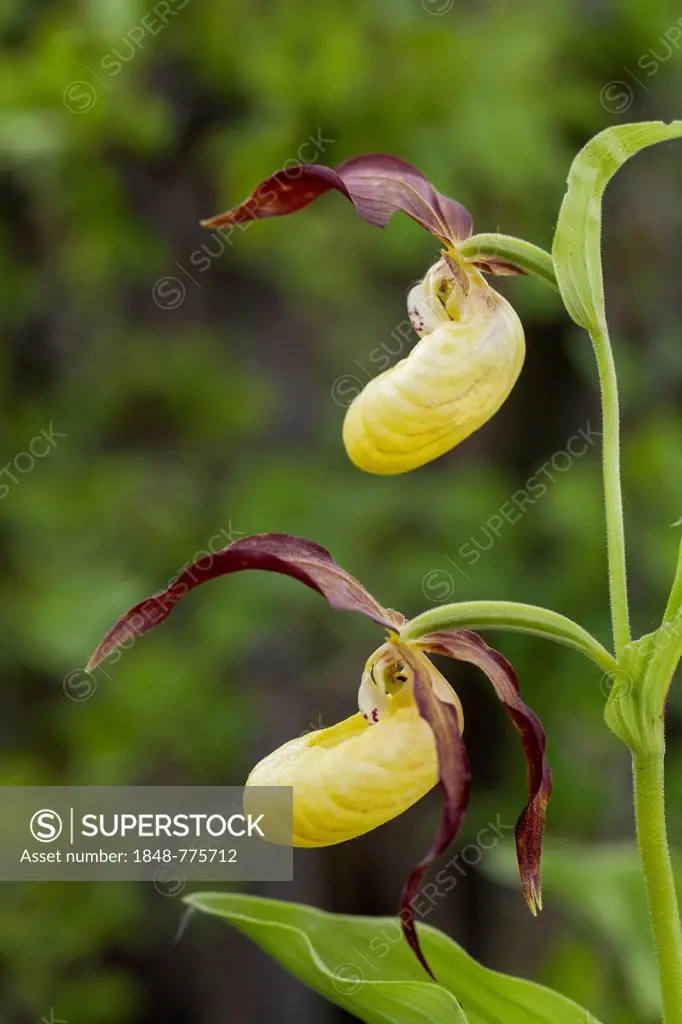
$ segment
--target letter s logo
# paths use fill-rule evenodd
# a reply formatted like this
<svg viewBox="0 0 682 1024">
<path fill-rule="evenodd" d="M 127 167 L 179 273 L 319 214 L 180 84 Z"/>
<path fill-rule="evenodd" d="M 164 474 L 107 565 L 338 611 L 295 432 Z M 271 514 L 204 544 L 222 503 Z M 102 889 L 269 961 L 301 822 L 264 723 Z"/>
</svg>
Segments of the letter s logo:
<svg viewBox="0 0 682 1024">
<path fill-rule="evenodd" d="M 49 809 L 44 809 L 35 812 L 30 821 L 30 829 L 31 833 L 35 839 L 41 842 L 51 842 L 58 838 L 62 831 L 62 821 L 58 813 Z"/>
</svg>

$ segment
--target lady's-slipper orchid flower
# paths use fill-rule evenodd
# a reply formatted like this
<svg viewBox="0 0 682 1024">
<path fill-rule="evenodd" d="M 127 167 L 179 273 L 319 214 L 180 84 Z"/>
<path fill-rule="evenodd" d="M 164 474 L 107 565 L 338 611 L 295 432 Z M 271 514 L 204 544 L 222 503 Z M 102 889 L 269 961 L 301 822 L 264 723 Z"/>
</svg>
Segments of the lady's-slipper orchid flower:
<svg viewBox="0 0 682 1024">
<path fill-rule="evenodd" d="M 480 271 L 503 274 L 523 272 L 505 261 L 489 257 L 466 259 L 458 253 L 458 245 L 472 234 L 472 218 L 462 205 L 440 194 L 420 171 L 404 161 L 381 153 L 350 159 L 335 169 L 307 164 L 280 171 L 263 181 L 246 201 L 229 211 L 202 223 L 215 229 L 296 212 L 333 188 L 343 193 L 367 222 L 383 228 L 395 212 L 401 209 L 444 244 L 441 258 L 409 293 L 407 302 L 410 319 L 420 340 L 407 357 L 372 380 L 353 401 L 346 414 L 342 436 L 350 459 L 361 469 L 378 474 L 397 474 L 416 468 L 447 452 L 489 420 L 506 400 L 521 371 L 526 351 L 522 324 L 510 304 L 486 282 Z"/>
<path fill-rule="evenodd" d="M 533 914 L 541 907 L 540 862 L 546 810 L 551 791 L 551 775 L 545 754 L 545 736 L 539 720 L 522 701 L 513 667 L 477 634 L 467 630 L 442 631 L 409 642 L 403 638 L 405 617 L 379 603 L 320 546 L 307 540 L 283 534 L 263 534 L 241 539 L 188 567 L 162 592 L 133 606 L 108 632 L 87 666 L 91 671 L 113 651 L 162 622 L 187 592 L 207 580 L 248 569 L 260 569 L 292 576 L 321 594 L 334 609 L 358 611 L 385 629 L 388 637 L 367 661 L 358 690 L 358 712 L 334 726 L 294 738 L 261 761 L 250 774 L 247 785 L 293 787 L 293 844 L 306 847 L 327 846 L 360 836 L 404 812 L 439 782 L 444 800 L 440 830 L 428 854 L 412 872 L 403 891 L 400 914 L 406 938 L 426 969 L 430 971 L 421 951 L 414 921 L 414 904 L 426 867 L 447 849 L 460 828 L 469 799 L 470 771 L 463 739 L 463 716 L 458 696 L 426 655 L 433 653 L 476 664 L 488 677 L 522 739 L 528 766 L 528 802 L 516 825 L 516 848 L 523 891 Z"/>
</svg>

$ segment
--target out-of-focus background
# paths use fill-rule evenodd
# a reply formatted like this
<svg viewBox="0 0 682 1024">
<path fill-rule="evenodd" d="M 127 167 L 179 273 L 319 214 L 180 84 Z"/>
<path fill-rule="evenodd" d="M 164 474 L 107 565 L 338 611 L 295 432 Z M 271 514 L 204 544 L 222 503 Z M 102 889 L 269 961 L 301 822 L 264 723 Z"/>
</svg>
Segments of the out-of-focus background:
<svg viewBox="0 0 682 1024">
<path fill-rule="evenodd" d="M 384 150 L 411 160 L 473 211 L 476 229 L 515 233 L 548 247 L 571 158 L 593 132 L 625 120 L 680 116 L 682 16 L 675 2 L 397 0 L 390 2 L 275 0 L 171 0 L 145 5 L 129 0 L 4 0 L 0 14 L 0 271 L 2 483 L 1 781 L 5 784 L 239 784 L 257 759 L 288 738 L 352 713 L 362 666 L 382 635 L 355 616 L 333 613 L 316 595 L 290 580 L 256 574 L 219 581 L 193 594 L 166 625 L 96 676 L 94 693 L 71 681 L 106 628 L 131 603 L 156 590 L 205 547 L 258 531 L 290 531 L 323 543 L 383 601 L 411 615 L 442 601 L 499 597 L 544 604 L 574 617 L 609 643 L 598 447 L 599 409 L 589 339 L 570 323 L 556 295 L 529 279 L 500 283 L 526 324 L 529 357 L 519 385 L 494 421 L 450 455 L 404 478 L 371 478 L 349 464 L 339 438 L 345 407 L 359 386 L 405 350 L 405 294 L 436 258 L 434 241 L 405 217 L 374 231 L 335 193 L 294 218 L 252 224 L 222 240 L 199 228 L 199 220 L 241 200 L 274 168 L 303 159 L 333 164 L 361 152 Z M 657 1019 L 655 986 L 637 882 L 620 885 L 618 843 L 631 837 L 628 758 L 600 717 L 609 685 L 578 655 L 531 638 L 489 636 L 516 665 L 526 697 L 546 726 L 556 784 L 547 832 L 553 847 L 545 912 L 533 921 L 509 873 L 510 831 L 428 916 L 486 964 L 550 983 L 613 1024 L 647 1024 Z M 348 1018 L 299 985 L 224 924 L 196 917 L 176 942 L 183 906 L 143 883 L 2 885 L 0 937 L 4 1021 L 29 1024 L 42 1017 L 98 1024 L 334 1023 Z M 605 273 L 624 407 L 626 511 L 635 630 L 640 634 L 658 625 L 675 563 L 681 502 L 682 147 L 671 143 L 638 156 L 609 188 L 605 212 Z M 393 913 L 405 875 L 430 842 L 440 811 L 435 793 L 405 816 L 364 839 L 326 851 L 297 852 L 295 882 L 252 889 L 344 912 Z M 445 669 L 461 691 L 476 784 L 460 847 L 491 823 L 513 824 L 524 802 L 525 766 L 516 736 L 484 679 L 457 667 Z M 673 689 L 669 711 L 669 806 L 672 837 L 682 842 L 681 699 Z M 516 523 L 497 524 L 501 508 L 539 474 L 546 486 Z"/>
</svg>

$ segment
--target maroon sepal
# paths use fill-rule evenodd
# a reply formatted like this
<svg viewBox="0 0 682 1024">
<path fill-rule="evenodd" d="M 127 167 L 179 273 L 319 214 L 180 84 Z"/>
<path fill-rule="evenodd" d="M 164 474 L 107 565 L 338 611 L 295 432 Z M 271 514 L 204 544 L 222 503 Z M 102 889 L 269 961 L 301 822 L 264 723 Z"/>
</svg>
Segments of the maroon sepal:
<svg viewBox="0 0 682 1024">
<path fill-rule="evenodd" d="M 475 258 L 467 257 L 471 263 L 483 272 L 498 276 L 510 276 L 527 275 L 527 271 L 499 257 L 487 257 Z"/>
<path fill-rule="evenodd" d="M 521 737 L 527 759 L 529 801 L 517 823 L 515 832 L 518 864 L 525 898 L 533 914 L 542 909 L 541 874 L 542 843 L 548 803 L 551 795 L 552 781 L 551 771 L 546 756 L 546 743 L 545 734 L 539 719 L 522 701 L 517 677 L 511 665 L 500 653 L 489 647 L 479 635 L 468 630 L 436 632 L 420 638 L 419 644 L 423 649 L 477 665 L 488 677 Z"/>
<path fill-rule="evenodd" d="M 432 729 L 435 739 L 443 804 L 442 818 L 437 836 L 427 854 L 411 873 L 403 890 L 400 903 L 400 917 L 405 938 L 424 968 L 433 979 L 437 980 L 422 951 L 416 927 L 414 902 L 418 894 L 424 874 L 433 861 L 448 849 L 461 827 L 469 801 L 471 774 L 466 749 L 461 735 L 458 714 L 455 706 L 440 700 L 433 691 L 425 671 L 409 648 L 401 647 L 401 653 L 414 672 L 414 695 L 419 712 Z"/>
<path fill-rule="evenodd" d="M 396 211 L 403 211 L 433 235 L 451 244 L 469 237 L 473 227 L 471 215 L 461 204 L 441 194 L 416 167 L 399 158 L 379 153 L 350 158 L 335 169 L 313 164 L 302 164 L 278 171 L 260 183 L 250 197 L 232 209 L 202 222 L 202 226 L 215 229 L 260 219 L 290 214 L 302 209 L 330 190 L 336 189 L 350 200 L 361 217 L 374 226 L 384 227 Z"/>
<path fill-rule="evenodd" d="M 398 629 L 404 620 L 402 615 L 380 605 L 355 578 L 340 567 L 326 549 L 308 540 L 285 534 L 262 534 L 239 539 L 217 553 L 208 555 L 186 568 L 160 593 L 137 604 L 118 620 L 98 646 L 87 667 L 90 672 L 106 657 L 127 641 L 149 631 L 166 619 L 175 605 L 191 590 L 203 583 L 224 575 L 249 569 L 258 569 L 291 576 L 317 591 L 336 609 L 357 611 L 388 629 Z"/>
</svg>

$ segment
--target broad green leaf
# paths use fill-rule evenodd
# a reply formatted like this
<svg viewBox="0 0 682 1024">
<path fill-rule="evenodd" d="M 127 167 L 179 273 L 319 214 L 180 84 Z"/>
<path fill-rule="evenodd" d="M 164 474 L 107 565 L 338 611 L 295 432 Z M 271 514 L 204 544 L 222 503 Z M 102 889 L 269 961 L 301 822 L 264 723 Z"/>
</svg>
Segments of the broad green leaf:
<svg viewBox="0 0 682 1024">
<path fill-rule="evenodd" d="M 602 199 L 606 186 L 615 173 L 629 158 L 651 144 L 682 137 L 682 121 L 675 121 L 670 124 L 659 122 L 643 122 L 610 127 L 592 138 L 575 157 L 568 176 L 567 189 L 560 211 L 552 249 L 557 280 L 566 307 L 573 320 L 594 335 L 603 327 L 605 319 L 601 250 Z"/>
<path fill-rule="evenodd" d="M 418 926 L 423 949 L 440 983 L 430 982 L 403 938 L 399 922 L 394 918 L 358 917 L 332 914 L 297 904 L 231 893 L 198 893 L 186 898 L 190 906 L 225 919 L 307 985 L 369 1024 L 539 1024 L 599 1024 L 588 1012 L 561 995 L 533 983 L 499 974 L 480 965 L 443 933 L 426 925 Z"/>
<path fill-rule="evenodd" d="M 543 853 L 543 888 L 546 893 L 553 893 L 564 900 L 568 908 L 590 923 L 596 934 L 610 942 L 621 963 L 623 979 L 633 1003 L 643 1016 L 655 1018 L 660 1012 L 660 993 L 645 892 L 635 843 L 614 843 L 595 845 L 575 843 L 546 843 Z M 499 848 L 486 857 L 485 871 L 496 879 L 517 887 L 518 877 L 515 859 Z M 682 864 L 677 863 L 678 888 L 682 896 Z"/>
</svg>

